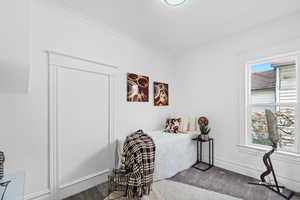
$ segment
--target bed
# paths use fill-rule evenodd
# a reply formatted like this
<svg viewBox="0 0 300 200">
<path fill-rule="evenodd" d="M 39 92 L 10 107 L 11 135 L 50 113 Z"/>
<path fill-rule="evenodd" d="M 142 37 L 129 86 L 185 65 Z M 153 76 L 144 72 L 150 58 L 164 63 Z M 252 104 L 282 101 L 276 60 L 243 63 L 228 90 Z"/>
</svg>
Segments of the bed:
<svg viewBox="0 0 300 200">
<path fill-rule="evenodd" d="M 154 131 L 150 132 L 145 132 L 152 137 L 155 143 L 156 147 L 156 155 L 155 166 L 154 179 L 155 181 L 163 179 L 169 178 L 182 171 L 191 167 L 196 161 L 196 143 L 191 140 L 200 133 L 195 132 L 183 133 L 176 134 L 172 133 L 168 133 L 161 131 Z M 124 140 L 120 139 L 118 142 L 118 157 L 120 158 L 122 151 L 123 144 Z"/>
</svg>

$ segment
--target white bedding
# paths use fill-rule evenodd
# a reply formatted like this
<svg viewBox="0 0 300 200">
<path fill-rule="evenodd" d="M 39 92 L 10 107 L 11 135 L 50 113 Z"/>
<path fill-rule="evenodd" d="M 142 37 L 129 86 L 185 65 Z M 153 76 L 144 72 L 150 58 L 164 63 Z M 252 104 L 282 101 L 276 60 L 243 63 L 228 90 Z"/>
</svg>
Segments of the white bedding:
<svg viewBox="0 0 300 200">
<path fill-rule="evenodd" d="M 180 172 L 191 167 L 196 161 L 196 143 L 191 139 L 200 133 L 194 132 L 181 134 L 166 133 L 162 131 L 154 131 L 152 132 L 145 132 L 152 137 L 156 146 L 156 155 L 155 166 L 154 179 L 155 181 L 171 177 Z M 123 145 L 123 141 L 119 139 L 118 144 L 119 147 L 118 152 L 120 158 L 121 150 Z"/>
</svg>

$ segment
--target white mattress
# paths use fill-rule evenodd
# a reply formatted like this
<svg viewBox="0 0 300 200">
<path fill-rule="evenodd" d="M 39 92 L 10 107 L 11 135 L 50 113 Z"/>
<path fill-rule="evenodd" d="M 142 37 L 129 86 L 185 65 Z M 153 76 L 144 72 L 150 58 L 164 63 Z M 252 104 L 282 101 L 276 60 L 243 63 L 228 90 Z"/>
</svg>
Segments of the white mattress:
<svg viewBox="0 0 300 200">
<path fill-rule="evenodd" d="M 187 133 L 183 134 L 179 133 L 181 134 L 166 133 L 162 131 L 154 131 L 152 132 L 145 132 L 152 137 L 155 143 L 156 147 L 156 156 L 155 165 L 154 180 L 159 180 L 169 178 L 182 171 L 191 167 L 196 161 L 196 143 L 191 139 L 200 133 L 194 132 Z M 123 145 L 123 141 L 119 139 L 118 144 L 118 154 L 120 155 Z"/>
</svg>

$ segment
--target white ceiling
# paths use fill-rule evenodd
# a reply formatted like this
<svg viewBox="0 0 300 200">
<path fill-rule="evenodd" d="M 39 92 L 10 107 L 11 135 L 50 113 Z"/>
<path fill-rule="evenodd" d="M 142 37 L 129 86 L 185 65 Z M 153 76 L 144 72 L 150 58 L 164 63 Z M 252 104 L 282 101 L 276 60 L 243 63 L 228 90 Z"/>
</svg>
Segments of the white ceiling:
<svg viewBox="0 0 300 200">
<path fill-rule="evenodd" d="M 293 13 L 300 9 L 300 0 L 188 0 L 183 4 L 179 6 L 172 6 L 168 5 L 162 0 L 63 0 L 66 4 L 74 9 L 78 10 L 100 22 L 110 26 L 114 31 L 122 33 L 134 38 L 171 51 L 179 51 L 187 48 L 191 48 L 228 35 L 246 30 L 252 27 L 263 24 L 271 20 Z"/>
</svg>

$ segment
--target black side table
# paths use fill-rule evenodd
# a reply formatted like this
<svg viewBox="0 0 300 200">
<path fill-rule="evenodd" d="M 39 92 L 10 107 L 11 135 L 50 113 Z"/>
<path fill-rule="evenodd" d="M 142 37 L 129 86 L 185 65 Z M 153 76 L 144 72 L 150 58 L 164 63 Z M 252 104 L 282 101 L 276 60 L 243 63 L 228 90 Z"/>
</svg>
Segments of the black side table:
<svg viewBox="0 0 300 200">
<path fill-rule="evenodd" d="M 202 139 L 198 137 L 191 139 L 197 142 L 197 160 L 195 164 L 192 167 L 202 171 L 206 171 L 214 166 L 214 139 L 212 138 L 207 139 L 209 140 L 202 140 Z M 202 143 L 206 143 L 207 141 L 209 144 L 209 163 L 204 162 L 202 154 L 203 154 L 202 147 L 203 146 Z M 207 165 L 207 167 L 205 168 L 200 168 L 196 166 L 199 164 L 201 163 Z"/>
<path fill-rule="evenodd" d="M 111 174 L 109 175 L 108 176 L 108 200 L 112 200 L 121 199 L 127 195 L 128 183 L 128 179 L 130 174 L 128 171 L 120 169 L 113 169 Z M 111 198 L 111 194 L 114 193 L 115 197 L 113 198 Z"/>
</svg>

